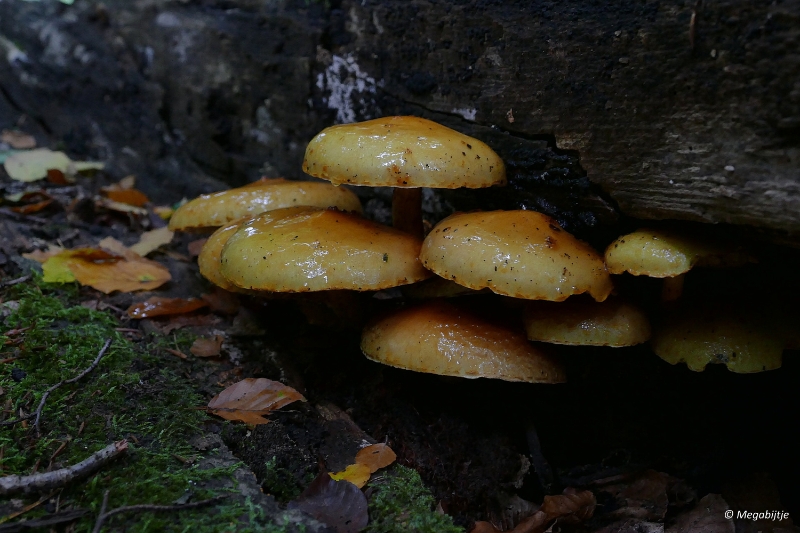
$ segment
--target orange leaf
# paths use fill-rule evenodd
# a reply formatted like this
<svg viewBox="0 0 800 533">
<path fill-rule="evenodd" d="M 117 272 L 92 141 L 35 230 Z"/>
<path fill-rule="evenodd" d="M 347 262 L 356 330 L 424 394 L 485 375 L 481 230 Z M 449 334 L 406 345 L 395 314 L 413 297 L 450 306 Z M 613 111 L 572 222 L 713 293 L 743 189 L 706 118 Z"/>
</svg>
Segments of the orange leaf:
<svg viewBox="0 0 800 533">
<path fill-rule="evenodd" d="M 247 378 L 225 389 L 208 403 L 208 407 L 213 414 L 229 420 L 236 420 L 251 424 L 263 424 L 269 421 L 262 417 L 288 404 L 298 400 L 306 401 L 304 397 L 294 389 L 278 382 L 262 378 Z"/>
<path fill-rule="evenodd" d="M 113 201 L 137 207 L 142 207 L 149 202 L 149 198 L 141 192 L 136 189 L 114 189 L 104 188 L 102 191 L 106 197 Z"/>
<path fill-rule="evenodd" d="M 130 292 L 138 290 L 153 290 L 171 279 L 168 269 L 159 263 L 138 257 L 127 260 L 124 258 L 99 249 L 83 248 L 85 249 L 66 250 L 48 259 L 43 267 L 52 262 L 63 264 L 76 280 L 83 285 L 87 285 L 107 294 L 114 291 Z"/>
<path fill-rule="evenodd" d="M 199 338 L 195 340 L 190 349 L 191 353 L 198 357 L 215 357 L 220 355 L 221 347 L 224 339 L 222 335 L 217 335 L 210 338 Z"/>
<path fill-rule="evenodd" d="M 12 207 L 11 210 L 17 213 L 24 214 L 28 214 L 35 213 L 42 210 L 53 202 L 53 199 L 48 199 L 46 200 L 27 205 L 18 207 Z"/>
<path fill-rule="evenodd" d="M 157 316 L 162 316 L 188 313 L 207 306 L 207 302 L 202 299 L 191 298 L 187 299 L 179 298 L 167 298 L 154 296 L 143 302 L 133 304 L 126 310 L 129 317 L 137 319 L 147 318 Z"/>
<path fill-rule="evenodd" d="M 396 461 L 396 453 L 386 444 L 378 443 L 361 449 L 356 456 L 355 462 L 366 466 L 370 469 L 370 473 L 374 473 L 379 469 L 390 465 Z"/>
<path fill-rule="evenodd" d="M 57 169 L 47 169 L 47 178 L 48 182 L 58 185 L 67 185 L 74 182 L 74 179 L 70 180 L 61 170 Z"/>
<path fill-rule="evenodd" d="M 364 464 L 357 463 L 347 466 L 345 470 L 334 474 L 333 472 L 329 474 L 332 479 L 336 481 L 348 481 L 354 484 L 360 489 L 366 484 L 370 477 L 370 467 Z"/>
</svg>

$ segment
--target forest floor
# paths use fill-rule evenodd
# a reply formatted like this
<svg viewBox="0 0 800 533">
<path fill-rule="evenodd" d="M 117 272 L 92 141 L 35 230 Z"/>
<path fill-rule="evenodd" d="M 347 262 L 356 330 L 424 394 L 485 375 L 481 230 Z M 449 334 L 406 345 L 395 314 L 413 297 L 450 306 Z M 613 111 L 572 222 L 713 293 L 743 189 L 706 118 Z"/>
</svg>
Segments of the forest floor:
<svg viewBox="0 0 800 533">
<path fill-rule="evenodd" d="M 0 177 L 4 204 L 0 209 L 0 314 L 3 320 L 0 359 L 0 483 L 0 497 L 0 532 L 45 529 L 60 531 L 356 531 L 368 520 L 367 531 L 492 532 L 542 533 L 548 529 L 589 532 L 748 532 L 792 528 L 791 519 L 726 519 L 726 510 L 781 511 L 794 475 L 780 475 L 786 460 L 753 459 L 766 448 L 785 458 L 792 441 L 775 446 L 782 432 L 765 439 L 739 435 L 742 446 L 734 443 L 733 414 L 711 424 L 699 413 L 687 412 L 687 404 L 725 398 L 734 414 L 740 406 L 726 394 L 742 384 L 726 372 L 712 372 L 704 383 L 636 348 L 609 359 L 607 349 L 569 352 L 568 370 L 578 383 L 571 388 L 427 376 L 385 367 L 366 360 L 359 351 L 360 324 L 382 302 L 369 295 L 360 296 L 361 316 L 343 318 L 319 300 L 264 299 L 217 290 L 199 276 L 195 259 L 202 235 L 176 234 L 156 243 L 147 240 L 166 235 L 164 218 L 172 207 L 132 201 L 135 185 L 129 180 L 117 184 L 99 169 L 74 176 L 51 172 L 47 179 L 25 182 Z M 306 398 L 268 414 L 270 423 L 253 425 L 222 419 L 206 411 L 211 398 L 246 378 L 266 378 L 292 387 Z M 376 443 L 390 446 L 397 461 L 374 473 L 361 491 L 329 479 L 328 473 L 344 472 L 362 448 Z M 104 270 L 111 264 L 129 261 L 140 282 L 157 276 L 131 248 L 169 272 L 169 280 L 150 290 L 131 290 L 130 283 Z M 42 273 L 42 261 L 72 249 L 98 268 L 72 280 L 61 270 Z M 788 360 L 784 375 L 758 384 L 756 391 L 786 401 L 799 365 Z M 138 318 L 142 303 L 154 297 L 176 299 L 165 315 Z M 67 481 L 61 470 L 95 457 L 76 479 Z M 111 448 L 113 457 L 103 462 L 92 454 Z M 705 426 L 709 436 L 693 438 L 692 433 Z M 176 303 L 194 302 L 183 313 Z M 647 383 L 641 375 L 660 375 Z"/>
</svg>

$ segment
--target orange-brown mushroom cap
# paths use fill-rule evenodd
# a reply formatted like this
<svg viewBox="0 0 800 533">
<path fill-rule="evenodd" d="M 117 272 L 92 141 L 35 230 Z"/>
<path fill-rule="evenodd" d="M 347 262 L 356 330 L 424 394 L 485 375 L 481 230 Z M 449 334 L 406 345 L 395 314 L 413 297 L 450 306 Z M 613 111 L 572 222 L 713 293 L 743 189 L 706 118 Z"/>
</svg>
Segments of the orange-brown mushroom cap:
<svg viewBox="0 0 800 533">
<path fill-rule="evenodd" d="M 473 289 L 489 288 L 496 293 L 519 298 L 561 301 L 572 295 L 588 292 L 596 301 L 603 301 L 614 288 L 601 257 L 593 248 L 562 229 L 553 218 L 529 210 L 464 213 L 457 213 L 441 221 L 425 239 L 420 258 L 424 266 L 440 276 Z"/>
<path fill-rule="evenodd" d="M 413 116 L 392 116 L 359 123 L 338 125 L 327 128 L 314 137 L 307 147 L 303 164 L 303 172 L 339 184 L 400 187 L 466 188 L 481 188 L 506 183 L 504 163 L 496 153 L 483 142 L 431 121 Z"/>
<path fill-rule="evenodd" d="M 650 324 L 643 312 L 636 306 L 618 298 L 612 297 L 601 303 L 579 297 L 575 297 L 562 302 L 534 301 L 526 303 L 523 320 L 529 340 L 558 344 L 619 347 L 636 345 L 648 340 L 651 333 Z"/>
<path fill-rule="evenodd" d="M 523 333 L 490 323 L 443 301 L 430 301 L 421 305 L 407 308 L 371 323 L 364 329 L 361 342 L 361 350 L 369 359 L 391 366 L 419 372 L 470 378 L 482 377 L 523 382 L 558 383 L 566 381 L 564 370 L 556 360 L 528 342 Z"/>
<path fill-rule="evenodd" d="M 298 181 L 290 181 L 282 179 L 262 179 L 245 186 L 215 193 L 203 195 L 188 202 L 177 209 L 170 219 L 169 226 L 170 230 L 184 230 L 202 228 L 215 228 L 245 217 L 276 209 L 297 206 L 334 207 L 346 211 L 362 212 L 359 198 L 350 190 L 322 182 Z"/>
<path fill-rule="evenodd" d="M 229 239 L 222 252 L 222 275 L 234 284 L 243 288 L 281 292 L 301 292 L 340 289 L 361 290 L 377 290 L 415 282 L 432 276 L 421 265 L 418 258 L 421 241 L 410 235 L 365 219 L 357 215 L 334 210 L 309 207 L 297 207 L 267 212 L 243 224 Z"/>
<path fill-rule="evenodd" d="M 234 285 L 227 280 L 221 273 L 221 253 L 224 246 L 229 239 L 246 219 L 243 219 L 219 228 L 206 240 L 197 258 L 200 274 L 210 282 L 226 290 L 233 292 L 249 292 Z"/>
</svg>

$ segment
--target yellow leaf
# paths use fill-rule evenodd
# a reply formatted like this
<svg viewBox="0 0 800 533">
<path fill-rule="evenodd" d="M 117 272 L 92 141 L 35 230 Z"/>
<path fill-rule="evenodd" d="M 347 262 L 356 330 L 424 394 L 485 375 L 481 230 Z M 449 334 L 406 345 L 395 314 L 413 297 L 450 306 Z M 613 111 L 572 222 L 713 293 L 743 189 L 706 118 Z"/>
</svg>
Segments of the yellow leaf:
<svg viewBox="0 0 800 533">
<path fill-rule="evenodd" d="M 145 256 L 154 251 L 161 246 L 170 243 L 173 237 L 174 233 L 167 228 L 169 227 L 164 227 L 143 233 L 138 243 L 135 244 L 129 248 L 141 256 Z"/>
<path fill-rule="evenodd" d="M 42 281 L 50 283 L 67 283 L 75 281 L 75 277 L 69 267 L 68 263 L 70 256 L 60 253 L 46 259 L 42 265 L 43 273 Z"/>
<path fill-rule="evenodd" d="M 366 465 L 358 463 L 347 466 L 345 470 L 337 473 L 331 473 L 330 476 L 334 481 L 341 481 L 343 480 L 351 482 L 359 488 L 361 488 L 366 484 L 370 477 L 370 468 Z"/>
<path fill-rule="evenodd" d="M 54 152 L 45 148 L 40 148 L 16 153 L 7 158 L 4 165 L 6 171 L 12 179 L 24 182 L 30 182 L 45 178 L 47 174 L 48 169 L 57 169 L 65 173 L 70 166 L 71 160 L 62 152 Z"/>
</svg>

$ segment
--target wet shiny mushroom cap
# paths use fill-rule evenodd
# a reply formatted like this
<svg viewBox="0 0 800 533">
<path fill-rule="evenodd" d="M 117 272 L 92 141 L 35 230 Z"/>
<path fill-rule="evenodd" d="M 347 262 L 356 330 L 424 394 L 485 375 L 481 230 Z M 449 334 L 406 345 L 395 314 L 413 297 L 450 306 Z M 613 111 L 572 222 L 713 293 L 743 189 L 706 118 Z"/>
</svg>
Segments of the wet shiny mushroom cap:
<svg viewBox="0 0 800 533">
<path fill-rule="evenodd" d="M 466 188 L 482 188 L 506 183 L 504 163 L 496 153 L 483 142 L 431 121 L 411 116 L 392 116 L 359 123 L 338 125 L 327 128 L 314 137 L 307 147 L 303 164 L 303 172 L 339 184 L 399 187 Z"/>
<path fill-rule="evenodd" d="M 519 298 L 561 301 L 572 295 L 588 292 L 596 301 L 604 301 L 612 289 L 612 283 L 599 254 L 590 246 L 563 230 L 554 219 L 538 212 L 520 210 L 466 213 L 457 213 L 441 221 L 425 239 L 420 258 L 424 266 L 442 277 L 476 290 L 487 287 L 496 293 Z"/>
<path fill-rule="evenodd" d="M 409 307 L 369 324 L 362 333 L 361 349 L 368 359 L 395 367 L 420 372 L 468 378 L 488 378 L 537 383 L 560 383 L 566 381 L 565 372 L 557 361 L 527 341 L 523 333 L 487 322 L 448 303 L 435 300 L 417 306 Z"/>
<path fill-rule="evenodd" d="M 632 274 L 660 278 L 677 276 L 686 272 L 695 266 L 726 267 L 740 266 L 751 261 L 751 256 L 730 246 L 665 230 L 642 229 L 620 237 L 610 244 L 605 251 L 605 261 L 609 272 L 616 275 L 625 272 Z"/>
<path fill-rule="evenodd" d="M 523 320 L 529 340 L 558 344 L 622 347 L 643 343 L 649 339 L 651 332 L 649 321 L 639 308 L 618 298 L 612 297 L 601 303 L 578 297 L 561 302 L 534 301 L 526 303 Z"/>
<path fill-rule="evenodd" d="M 222 252 L 222 276 L 241 288 L 282 292 L 301 292 L 340 289 L 359 290 L 377 290 L 411 283 L 428 278 L 432 274 L 421 266 L 418 258 L 421 241 L 410 235 L 365 219 L 357 215 L 334 210 L 309 207 L 299 207 L 267 212 L 243 224 L 229 239 Z"/>
<path fill-rule="evenodd" d="M 221 264 L 221 253 L 222 249 L 229 239 L 236 231 L 239 227 L 241 223 L 248 219 L 242 219 L 218 229 L 207 239 L 200 252 L 197 258 L 200 274 L 210 282 L 226 290 L 233 292 L 251 292 L 240 288 L 230 283 L 227 279 L 223 277 L 220 270 Z"/>
<path fill-rule="evenodd" d="M 781 368 L 782 354 L 786 341 L 780 325 L 769 312 L 763 312 L 734 303 L 720 305 L 718 301 L 714 304 L 697 304 L 686 306 L 670 314 L 661 324 L 654 328 L 651 347 L 658 356 L 673 365 L 684 361 L 691 371 L 703 371 L 708 364 L 725 364 L 730 371 L 737 373 L 754 373 Z"/>
<path fill-rule="evenodd" d="M 282 179 L 263 179 L 242 187 L 200 196 L 188 202 L 176 210 L 169 221 L 169 229 L 178 231 L 182 230 L 219 227 L 247 216 L 253 216 L 263 212 L 287 207 L 298 206 L 335 207 L 344 211 L 362 212 L 360 201 L 356 195 L 349 190 L 321 182 L 290 181 Z"/>
</svg>

